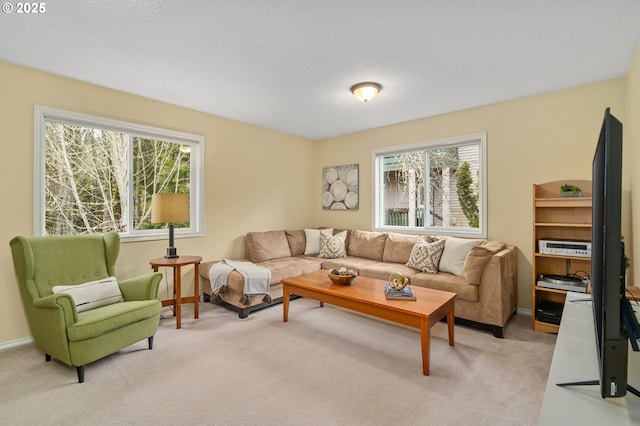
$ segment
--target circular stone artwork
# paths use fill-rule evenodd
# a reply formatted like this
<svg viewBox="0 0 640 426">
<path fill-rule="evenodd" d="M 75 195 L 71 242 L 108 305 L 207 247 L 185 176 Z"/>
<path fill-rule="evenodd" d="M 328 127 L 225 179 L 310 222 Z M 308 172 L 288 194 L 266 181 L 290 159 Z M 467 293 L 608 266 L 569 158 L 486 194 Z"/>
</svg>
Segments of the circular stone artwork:
<svg viewBox="0 0 640 426">
<path fill-rule="evenodd" d="M 322 205 L 323 209 L 332 210 L 357 210 L 359 207 L 358 188 L 359 178 L 359 164 L 349 164 L 347 165 L 328 167 L 323 168 L 322 189 Z"/>
</svg>

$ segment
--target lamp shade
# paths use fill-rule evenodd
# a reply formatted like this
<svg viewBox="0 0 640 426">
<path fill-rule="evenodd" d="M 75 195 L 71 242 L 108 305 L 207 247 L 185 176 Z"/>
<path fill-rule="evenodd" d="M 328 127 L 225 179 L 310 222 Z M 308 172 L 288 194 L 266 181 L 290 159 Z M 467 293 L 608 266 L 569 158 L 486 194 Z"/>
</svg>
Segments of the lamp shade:
<svg viewBox="0 0 640 426">
<path fill-rule="evenodd" d="M 151 219 L 151 223 L 167 223 L 190 222 L 189 197 L 187 194 L 180 194 L 170 193 L 168 194 L 152 194 Z"/>
</svg>

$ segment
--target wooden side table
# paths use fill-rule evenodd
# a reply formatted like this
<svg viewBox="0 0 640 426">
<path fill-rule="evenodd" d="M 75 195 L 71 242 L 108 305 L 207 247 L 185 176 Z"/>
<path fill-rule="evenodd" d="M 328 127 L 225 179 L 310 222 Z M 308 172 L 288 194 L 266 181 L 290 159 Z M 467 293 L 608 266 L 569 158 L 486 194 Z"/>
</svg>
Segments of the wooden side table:
<svg viewBox="0 0 640 426">
<path fill-rule="evenodd" d="M 176 258 L 167 258 L 163 257 L 150 260 L 151 266 L 154 272 L 157 272 L 159 267 L 171 267 L 173 270 L 173 276 L 174 298 L 161 301 L 163 307 L 173 305 L 174 307 L 174 315 L 176 318 L 176 328 L 181 329 L 181 304 L 186 303 L 194 303 L 194 319 L 198 319 L 199 315 L 199 290 L 198 286 L 199 278 L 199 268 L 202 258 L 198 256 L 180 256 Z M 183 298 L 181 294 L 181 266 L 194 264 L 194 295 Z"/>
</svg>

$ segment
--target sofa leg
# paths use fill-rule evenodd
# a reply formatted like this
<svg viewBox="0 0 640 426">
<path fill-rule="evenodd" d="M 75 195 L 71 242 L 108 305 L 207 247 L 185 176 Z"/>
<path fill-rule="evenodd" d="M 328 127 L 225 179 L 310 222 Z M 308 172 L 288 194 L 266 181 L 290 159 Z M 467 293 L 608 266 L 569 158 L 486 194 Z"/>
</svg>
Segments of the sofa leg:
<svg viewBox="0 0 640 426">
<path fill-rule="evenodd" d="M 239 318 L 243 319 L 248 317 L 249 313 L 249 310 L 245 308 L 246 309 L 241 309 L 239 312 Z"/>
<path fill-rule="evenodd" d="M 499 338 L 504 338 L 504 327 L 493 326 L 493 331 L 494 337 Z"/>
<path fill-rule="evenodd" d="M 148 347 L 150 351 L 151 349 L 152 351 L 153 347 L 154 336 L 150 336 L 148 339 Z"/>
<path fill-rule="evenodd" d="M 84 383 L 84 366 L 78 366 L 77 369 L 78 382 L 80 383 Z"/>
<path fill-rule="evenodd" d="M 45 353 L 45 361 L 47 362 L 51 361 L 51 355 Z"/>
</svg>

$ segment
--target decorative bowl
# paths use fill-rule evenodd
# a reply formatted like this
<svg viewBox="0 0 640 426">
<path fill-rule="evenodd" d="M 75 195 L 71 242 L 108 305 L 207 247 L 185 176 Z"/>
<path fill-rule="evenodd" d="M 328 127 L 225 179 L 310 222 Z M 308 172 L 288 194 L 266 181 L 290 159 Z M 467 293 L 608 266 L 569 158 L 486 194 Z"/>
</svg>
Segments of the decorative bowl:
<svg viewBox="0 0 640 426">
<path fill-rule="evenodd" d="M 334 284 L 345 285 L 350 285 L 355 277 L 357 276 L 355 275 L 337 275 L 329 273 L 328 275 L 331 280 Z"/>
</svg>

